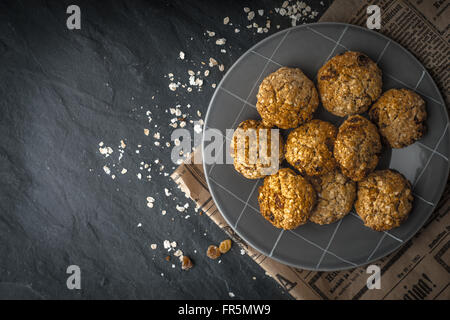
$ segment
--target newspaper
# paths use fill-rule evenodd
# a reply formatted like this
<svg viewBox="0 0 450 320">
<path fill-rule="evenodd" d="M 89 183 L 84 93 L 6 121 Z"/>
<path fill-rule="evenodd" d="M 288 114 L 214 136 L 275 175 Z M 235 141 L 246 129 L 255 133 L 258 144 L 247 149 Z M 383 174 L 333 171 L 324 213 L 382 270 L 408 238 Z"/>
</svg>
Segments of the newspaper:
<svg viewBox="0 0 450 320">
<path fill-rule="evenodd" d="M 299 269 L 287 266 L 261 254 L 236 235 L 221 215 L 214 203 L 209 192 L 201 164 L 185 163 L 178 167 L 171 177 L 191 199 L 197 203 L 198 207 L 234 240 L 247 254 L 296 299 L 450 299 L 450 236 L 450 185 L 447 181 L 446 189 L 432 216 L 421 230 L 398 250 L 375 263 L 381 270 L 381 289 L 368 289 L 367 282 L 369 275 L 365 266 L 343 271 L 329 272 L 317 272 Z M 366 8 L 368 4 L 376 4 L 380 6 L 383 20 L 381 32 L 399 42 L 417 56 L 431 73 L 445 95 L 448 104 L 449 82 L 448 53 L 450 1 L 374 1 L 336 0 L 320 20 L 352 23 L 364 26 L 366 19 Z M 400 36 L 406 32 L 415 35 L 405 38 Z M 195 155 L 195 159 L 201 159 L 199 147 Z"/>
</svg>

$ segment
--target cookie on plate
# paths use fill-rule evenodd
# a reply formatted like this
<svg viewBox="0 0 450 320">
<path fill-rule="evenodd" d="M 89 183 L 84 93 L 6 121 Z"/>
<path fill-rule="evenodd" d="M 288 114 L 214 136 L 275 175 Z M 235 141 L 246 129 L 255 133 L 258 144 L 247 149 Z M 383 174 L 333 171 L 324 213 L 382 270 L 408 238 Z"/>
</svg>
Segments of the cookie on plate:
<svg viewBox="0 0 450 320">
<path fill-rule="evenodd" d="M 332 124 L 321 120 L 315 119 L 304 124 L 289 133 L 286 143 L 286 151 L 285 156 L 287 161 L 294 167 L 302 173 L 311 176 L 318 175 L 322 175 L 332 170 L 337 166 L 333 154 L 333 149 L 337 131 L 336 127 Z"/>
<path fill-rule="evenodd" d="M 382 147 L 379 134 L 375 125 L 365 118 L 358 115 L 350 117 L 340 125 L 334 147 L 334 156 L 342 171 L 345 175 L 355 181 L 361 180 L 369 173 L 374 170 L 378 163 Z"/>
<path fill-rule="evenodd" d="M 312 185 L 304 178 L 288 168 L 284 168 L 279 170 L 276 174 L 266 177 L 263 184 L 259 189 L 258 201 L 260 207 L 260 211 L 264 218 L 271 222 L 275 227 L 285 229 L 293 229 L 307 222 L 316 201 L 316 194 Z"/>
<path fill-rule="evenodd" d="M 319 93 L 323 106 L 330 112 L 341 117 L 362 113 L 368 110 L 369 106 L 379 97 L 382 91 L 382 73 L 375 62 L 370 59 L 367 55 L 357 52 L 348 51 L 334 57 L 328 61 L 319 69 L 317 77 Z"/>
<path fill-rule="evenodd" d="M 395 148 L 402 148 L 411 144 L 420 139 L 426 130 L 425 121 L 427 117 L 425 102 L 417 93 L 407 89 L 390 89 L 383 94 L 371 108 L 369 112 L 370 118 L 377 125 L 381 135 L 390 147 Z"/>
<path fill-rule="evenodd" d="M 310 120 L 319 103 L 317 91 L 313 83 L 300 69 L 296 68 L 282 67 L 265 78 L 260 85 L 257 97 L 257 109 L 264 123 L 269 126 L 276 126 L 283 129 L 295 128 L 301 124 Z"/>
<path fill-rule="evenodd" d="M 311 177 L 310 180 L 317 194 L 317 203 L 311 214 L 310 219 L 312 222 L 323 225 L 332 223 L 346 216 L 351 210 L 356 197 L 356 183 L 344 175 L 338 169 L 330 172 L 322 176 Z"/>
<path fill-rule="evenodd" d="M 258 179 L 268 175 L 278 172 L 279 165 L 284 158 L 284 149 L 282 137 L 278 133 L 278 142 L 272 146 L 272 142 L 271 127 L 264 125 L 261 121 L 255 120 L 247 120 L 240 123 L 238 127 L 234 132 L 230 146 L 230 151 L 233 158 L 233 163 L 236 170 L 245 177 L 249 179 Z M 272 147 L 276 148 L 274 153 L 272 153 Z"/>
<path fill-rule="evenodd" d="M 413 197 L 410 182 L 399 173 L 391 170 L 380 170 L 372 173 L 363 180 L 358 183 L 357 199 L 355 203 L 355 208 L 357 213 L 362 219 L 365 225 L 377 231 L 385 231 L 399 226 L 408 216 L 412 208 Z"/>
</svg>

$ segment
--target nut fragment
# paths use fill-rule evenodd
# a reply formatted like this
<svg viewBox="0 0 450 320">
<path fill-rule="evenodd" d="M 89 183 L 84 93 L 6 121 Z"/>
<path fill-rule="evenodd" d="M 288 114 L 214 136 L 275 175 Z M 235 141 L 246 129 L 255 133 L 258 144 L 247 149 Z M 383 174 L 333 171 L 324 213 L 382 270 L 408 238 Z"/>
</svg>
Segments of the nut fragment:
<svg viewBox="0 0 450 320">
<path fill-rule="evenodd" d="M 183 256 L 182 259 L 182 270 L 188 270 L 192 268 L 193 266 L 192 260 L 187 256 Z"/>
<path fill-rule="evenodd" d="M 214 245 L 210 245 L 207 250 L 207 256 L 212 259 L 217 259 L 221 254 L 218 247 Z"/>
<path fill-rule="evenodd" d="M 229 251 L 231 248 L 232 243 L 230 239 L 225 239 L 227 240 L 222 241 L 219 246 L 219 251 L 223 254 Z"/>
</svg>

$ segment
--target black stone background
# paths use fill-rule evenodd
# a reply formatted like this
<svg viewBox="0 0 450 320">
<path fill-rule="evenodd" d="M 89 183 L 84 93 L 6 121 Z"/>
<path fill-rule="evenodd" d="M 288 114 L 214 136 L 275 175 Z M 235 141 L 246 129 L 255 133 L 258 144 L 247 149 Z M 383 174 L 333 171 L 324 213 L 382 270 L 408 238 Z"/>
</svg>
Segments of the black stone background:
<svg viewBox="0 0 450 320">
<path fill-rule="evenodd" d="M 175 168 L 170 159 L 170 149 L 153 146 L 153 132 L 160 131 L 162 144 L 169 140 L 173 129 L 167 125 L 174 116 L 163 111 L 179 103 L 192 120 L 197 120 L 197 109 L 204 116 L 213 91 L 211 84 L 219 82 L 223 74 L 215 68 L 205 80 L 202 92 L 169 91 L 166 75 L 171 72 L 187 82 L 187 69 L 198 70 L 201 62 L 214 57 L 228 69 L 237 58 L 258 41 L 277 31 L 276 23 L 283 29 L 290 26 L 290 19 L 271 13 L 272 27 L 267 35 L 244 28 L 248 23 L 243 7 L 268 11 L 281 5 L 282 1 L 71 1 L 12 1 L 0 1 L 0 298 L 89 299 L 228 299 L 230 291 L 239 299 L 291 299 L 288 294 L 235 245 L 218 263 L 205 256 L 207 246 L 222 241 L 227 236 L 205 216 L 195 212 L 193 202 L 189 201 L 170 178 L 158 173 L 158 166 L 153 165 L 151 182 L 136 179 L 140 161 L 152 162 L 155 158 L 165 165 L 163 172 L 172 173 Z M 177 258 L 162 248 L 164 239 L 177 242 L 179 248 L 194 260 L 195 268 L 182 272 Z M 81 7 L 81 30 L 71 31 L 66 28 L 66 8 L 71 3 Z M 71 263 L 81 267 L 81 290 L 68 290 L 66 269 Z M 114 180 L 103 172 L 102 166 L 117 163 L 117 146 L 122 138 L 127 144 L 123 158 L 113 170 L 118 178 Z M 221 47 L 204 34 L 207 29 L 226 39 L 226 54 L 220 53 Z M 98 151 L 99 141 L 113 147 L 114 153 L 106 159 Z M 307 1 L 313 9 L 323 13 L 331 1 Z M 233 27 L 222 24 L 226 15 L 242 31 L 236 35 Z M 182 214 L 174 206 L 190 202 L 190 208 Z M 146 206 L 146 196 L 155 197 L 154 209 Z M 149 125 L 145 113 L 152 110 L 153 121 Z M 177 59 L 180 50 L 186 53 L 186 60 Z M 174 194 L 170 198 L 164 195 L 165 186 Z M 117 172 L 123 167 L 129 170 L 124 176 Z M 143 135 L 143 128 L 150 128 L 150 136 Z M 157 250 L 151 250 L 150 243 L 158 244 Z M 141 143 L 140 154 L 134 152 Z M 170 263 L 163 258 L 172 255 Z"/>
</svg>

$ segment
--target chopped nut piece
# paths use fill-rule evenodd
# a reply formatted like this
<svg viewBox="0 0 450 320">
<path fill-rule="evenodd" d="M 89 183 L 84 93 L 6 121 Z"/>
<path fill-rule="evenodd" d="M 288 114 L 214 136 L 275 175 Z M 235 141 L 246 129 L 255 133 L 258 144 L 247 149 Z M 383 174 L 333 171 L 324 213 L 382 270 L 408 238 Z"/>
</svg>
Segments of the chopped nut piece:
<svg viewBox="0 0 450 320">
<path fill-rule="evenodd" d="M 212 259 L 217 259 L 221 254 L 218 247 L 214 245 L 210 245 L 207 250 L 207 256 Z"/>
<path fill-rule="evenodd" d="M 182 270 L 188 270 L 192 268 L 193 266 L 192 260 L 187 256 L 183 256 L 182 259 Z"/>
<path fill-rule="evenodd" d="M 230 250 L 231 248 L 232 243 L 230 239 L 225 239 L 227 240 L 222 241 L 219 246 L 219 251 L 223 254 L 224 254 Z"/>
</svg>

